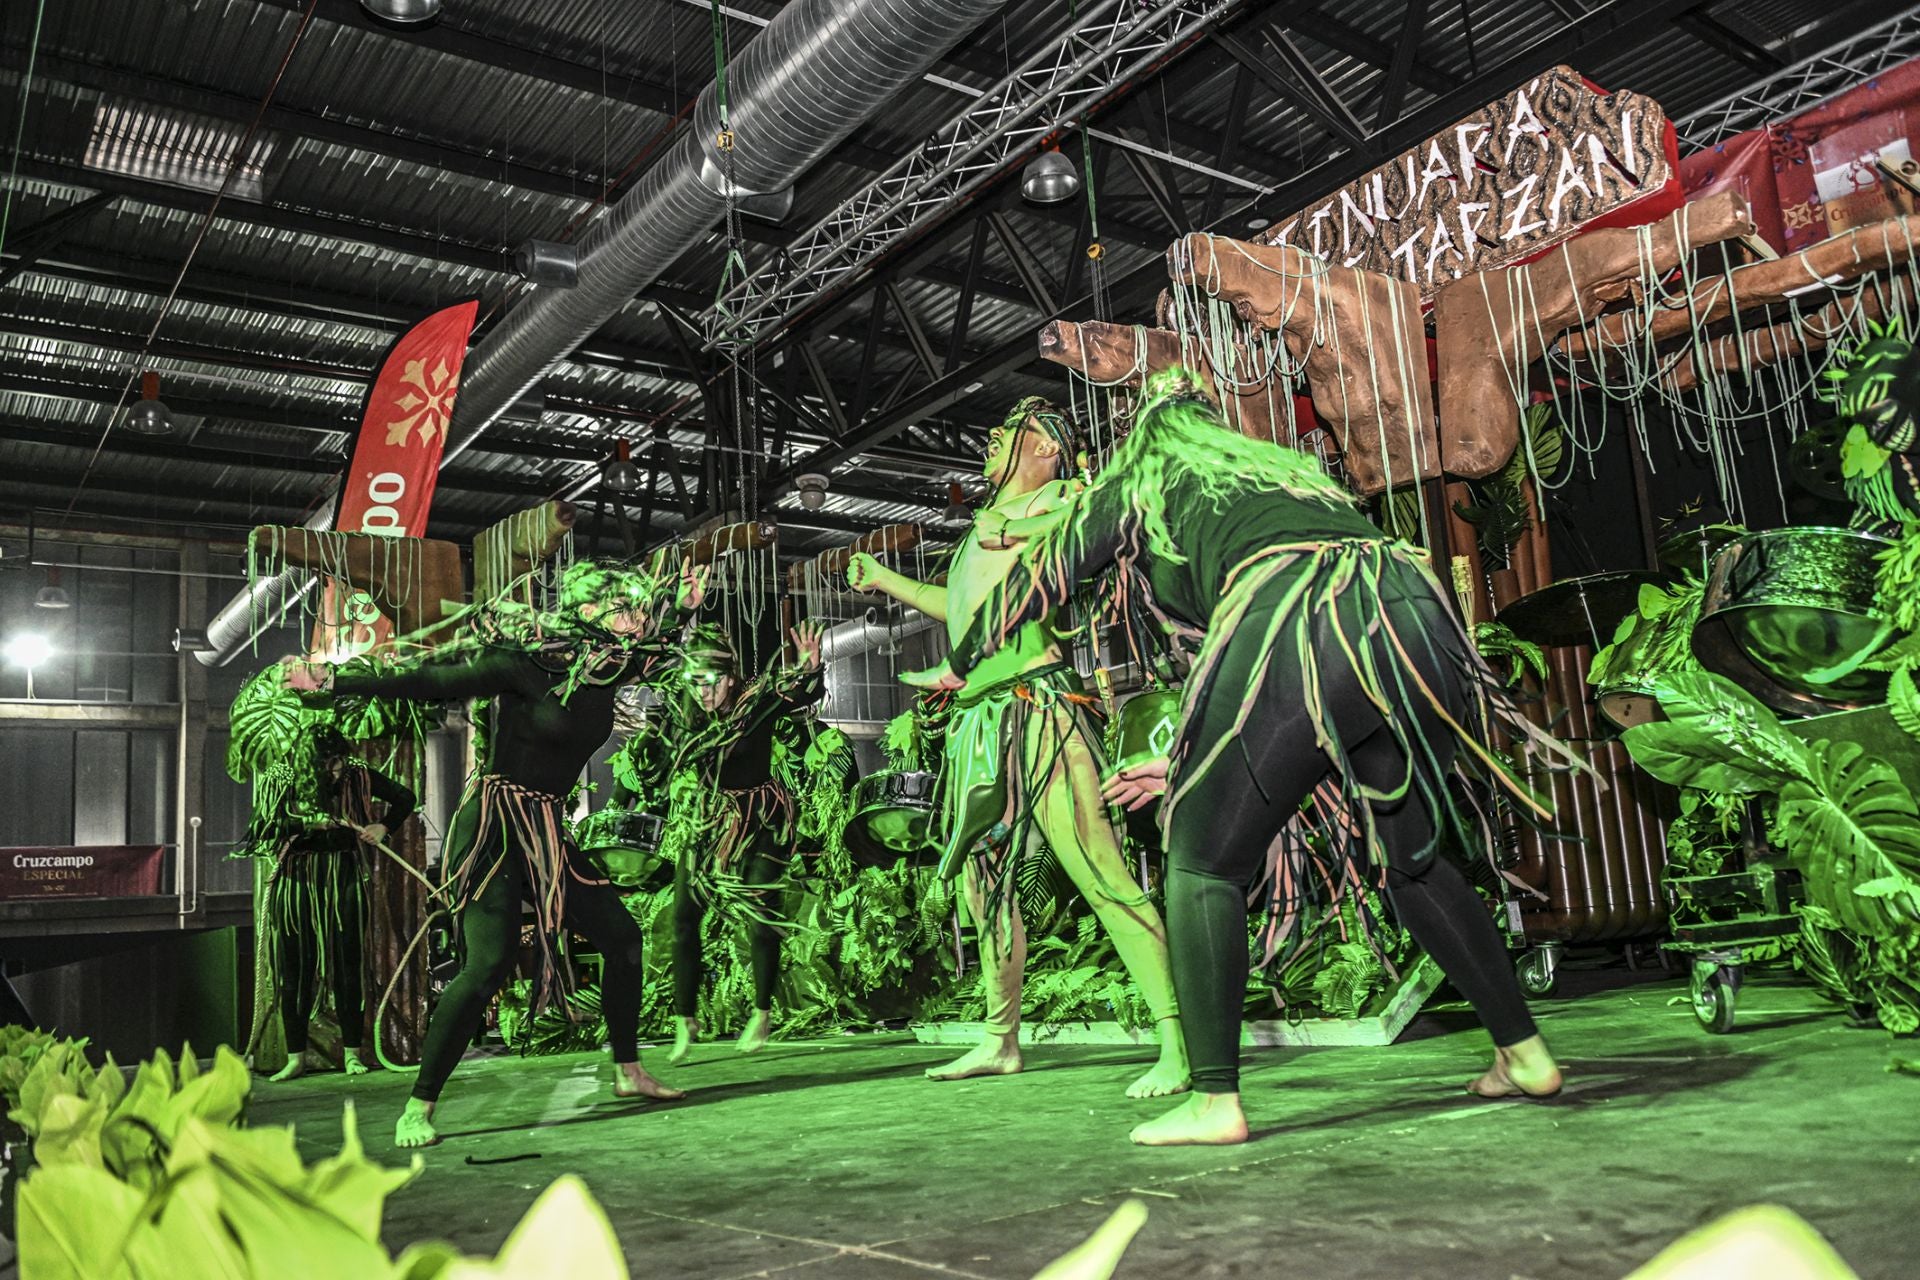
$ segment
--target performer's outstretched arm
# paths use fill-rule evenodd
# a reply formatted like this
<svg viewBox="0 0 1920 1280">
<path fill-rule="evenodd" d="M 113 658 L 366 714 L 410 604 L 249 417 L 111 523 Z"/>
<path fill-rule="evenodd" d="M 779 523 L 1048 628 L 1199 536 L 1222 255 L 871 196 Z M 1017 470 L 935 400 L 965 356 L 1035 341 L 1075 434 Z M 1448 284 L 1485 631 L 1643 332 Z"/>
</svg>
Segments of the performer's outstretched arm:
<svg viewBox="0 0 1920 1280">
<path fill-rule="evenodd" d="M 944 622 L 947 618 L 947 590 L 944 584 L 924 583 L 887 568 L 874 557 L 865 553 L 856 553 L 849 560 L 847 570 L 848 584 L 856 591 L 883 593 L 937 621 Z"/>
<path fill-rule="evenodd" d="M 377 672 L 360 674 L 338 673 L 324 663 L 288 662 L 288 684 L 294 689 L 308 692 L 330 690 L 335 693 L 375 697 L 394 697 L 426 702 L 450 702 L 491 697 L 521 689 L 531 668 L 521 653 L 511 649 L 489 647 L 462 660 L 438 660 L 431 658 Z"/>
</svg>

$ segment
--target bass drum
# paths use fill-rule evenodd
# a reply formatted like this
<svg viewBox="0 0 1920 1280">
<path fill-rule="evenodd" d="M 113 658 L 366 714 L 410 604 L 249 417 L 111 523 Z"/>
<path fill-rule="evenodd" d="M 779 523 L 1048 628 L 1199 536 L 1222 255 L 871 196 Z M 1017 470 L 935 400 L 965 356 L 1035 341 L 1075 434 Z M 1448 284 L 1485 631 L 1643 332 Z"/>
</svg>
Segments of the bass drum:
<svg viewBox="0 0 1920 1280">
<path fill-rule="evenodd" d="M 1777 711 L 1799 716 L 1868 706 L 1884 700 L 1889 674 L 1861 669 L 1886 643 L 1893 628 L 1877 603 L 1876 556 L 1892 544 L 1877 536 L 1839 528 L 1795 527 L 1743 535 L 1716 554 L 1691 645 L 1704 668 L 1725 676 Z"/>
<path fill-rule="evenodd" d="M 855 785 L 844 838 L 850 852 L 862 865 L 889 865 L 904 855 L 913 861 L 930 861 L 936 856 L 934 815 L 937 774 L 923 771 L 887 771 L 867 776 Z"/>
</svg>

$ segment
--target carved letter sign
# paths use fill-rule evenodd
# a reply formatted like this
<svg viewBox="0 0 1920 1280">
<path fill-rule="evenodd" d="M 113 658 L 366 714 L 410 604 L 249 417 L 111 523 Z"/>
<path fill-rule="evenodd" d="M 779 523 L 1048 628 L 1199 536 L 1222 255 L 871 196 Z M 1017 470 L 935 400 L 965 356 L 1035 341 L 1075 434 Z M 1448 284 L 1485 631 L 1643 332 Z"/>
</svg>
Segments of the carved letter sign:
<svg viewBox="0 0 1920 1280">
<path fill-rule="evenodd" d="M 1674 178 L 1667 121 L 1658 103 L 1634 92 L 1598 93 L 1569 67 L 1556 67 L 1298 215 L 1282 220 L 1261 238 L 1267 243 L 1292 245 L 1336 264 L 1397 276 L 1417 286 L 1425 303 L 1440 286 L 1469 272 L 1504 267 L 1531 257 L 1598 220 L 1668 185 Z"/>
</svg>

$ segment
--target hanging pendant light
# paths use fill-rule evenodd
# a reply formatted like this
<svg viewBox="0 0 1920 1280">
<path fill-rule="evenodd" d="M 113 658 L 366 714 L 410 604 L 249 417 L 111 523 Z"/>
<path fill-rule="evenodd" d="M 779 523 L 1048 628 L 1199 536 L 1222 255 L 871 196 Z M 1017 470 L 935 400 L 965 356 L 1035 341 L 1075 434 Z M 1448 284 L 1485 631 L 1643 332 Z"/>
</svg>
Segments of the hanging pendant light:
<svg viewBox="0 0 1920 1280">
<path fill-rule="evenodd" d="M 34 603 L 37 608 L 53 610 L 63 610 L 71 607 L 71 600 L 69 595 L 60 584 L 60 572 L 58 568 L 49 567 L 47 574 L 46 585 L 38 592 Z"/>
<path fill-rule="evenodd" d="M 630 459 L 630 443 L 624 439 L 616 441 L 614 458 L 602 466 L 602 483 L 610 491 L 621 494 L 629 494 L 637 491 L 641 486 L 641 477 L 637 467 Z"/>
<path fill-rule="evenodd" d="M 150 371 L 141 376 L 141 398 L 129 407 L 125 425 L 128 430 L 136 434 L 151 436 L 171 435 L 175 429 L 171 409 L 158 399 L 159 379 L 157 373 Z"/>
<path fill-rule="evenodd" d="M 401 27 L 417 27 L 433 22 L 438 18 L 442 7 L 442 0 L 361 0 L 361 6 L 368 15 L 379 22 Z"/>
<path fill-rule="evenodd" d="M 1021 191 L 1024 198 L 1033 203 L 1044 204 L 1057 203 L 1071 198 L 1080 190 L 1081 180 L 1075 166 L 1055 148 L 1042 152 L 1026 165 L 1021 182 Z"/>
</svg>

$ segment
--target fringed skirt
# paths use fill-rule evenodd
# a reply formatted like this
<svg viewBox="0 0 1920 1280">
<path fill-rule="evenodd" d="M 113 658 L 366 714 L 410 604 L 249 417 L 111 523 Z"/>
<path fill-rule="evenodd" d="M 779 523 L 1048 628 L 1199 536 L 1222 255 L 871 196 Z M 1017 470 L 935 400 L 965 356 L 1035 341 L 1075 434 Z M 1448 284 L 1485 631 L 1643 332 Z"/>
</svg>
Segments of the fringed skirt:
<svg viewBox="0 0 1920 1280">
<path fill-rule="evenodd" d="M 1551 810 L 1523 782 L 1512 756 L 1532 757 L 1540 767 L 1584 768 L 1576 754 L 1526 719 L 1445 604 L 1445 595 L 1417 551 L 1401 543 L 1366 540 L 1334 540 L 1273 546 L 1244 561 L 1231 572 L 1184 691 L 1179 736 L 1160 820 L 1165 831 L 1207 818 L 1181 804 L 1212 771 L 1229 764 L 1244 734 L 1276 731 L 1256 713 L 1275 672 L 1297 673 L 1299 708 L 1329 771 L 1301 813 L 1269 850 L 1267 956 L 1269 960 L 1298 932 L 1301 904 L 1318 900 L 1333 917 L 1345 896 L 1383 884 L 1388 855 L 1376 823 L 1377 813 L 1419 804 L 1442 840 L 1493 854 L 1490 798 L 1503 794 L 1513 812 L 1533 822 L 1552 818 Z M 1355 779 L 1350 750 L 1380 733 L 1390 734 L 1407 768 L 1396 784 L 1368 787 Z"/>
<path fill-rule="evenodd" d="M 769 895 L 780 887 L 796 841 L 798 808 L 787 784 L 775 778 L 750 788 L 728 789 L 707 787 L 691 768 L 676 777 L 671 788 L 671 811 L 663 838 L 662 854 L 676 866 L 676 874 L 691 886 L 701 902 L 714 904 L 743 921 L 783 927 L 787 924 L 768 902 Z M 775 875 L 748 881 L 750 856 L 756 849 L 773 860 Z"/>
<path fill-rule="evenodd" d="M 285 966 L 297 955 L 317 956 L 319 968 L 313 991 L 324 990 L 340 959 L 337 948 L 344 946 L 361 947 L 366 915 L 365 871 L 357 850 L 304 846 L 298 838 L 285 841 L 265 890 L 265 945 L 270 973 L 283 984 L 287 978 Z"/>
<path fill-rule="evenodd" d="M 467 798 L 455 820 L 456 829 L 473 824 L 471 836 L 450 852 L 446 878 L 455 912 L 465 910 L 497 876 L 506 873 L 509 859 L 517 859 L 524 878 L 525 896 L 535 909 L 537 953 L 540 967 L 535 983 L 535 1013 L 544 1009 L 556 995 L 571 996 L 573 981 L 559 957 L 570 885 L 607 885 L 608 881 L 594 873 L 574 844 L 565 821 L 566 798 L 517 784 L 500 775 L 484 775 Z"/>
</svg>

